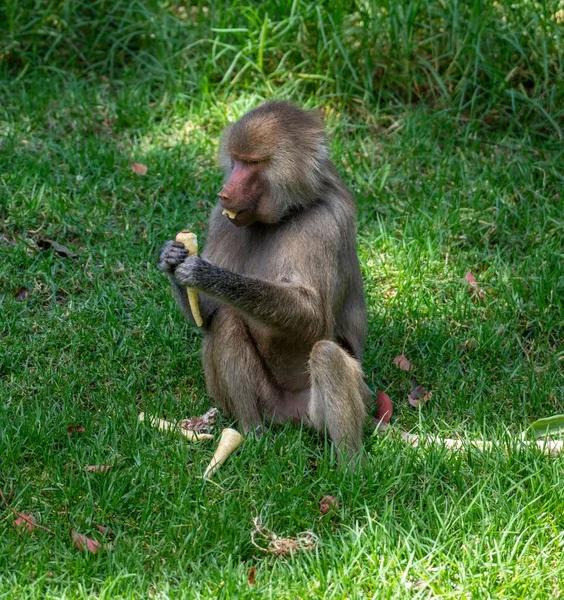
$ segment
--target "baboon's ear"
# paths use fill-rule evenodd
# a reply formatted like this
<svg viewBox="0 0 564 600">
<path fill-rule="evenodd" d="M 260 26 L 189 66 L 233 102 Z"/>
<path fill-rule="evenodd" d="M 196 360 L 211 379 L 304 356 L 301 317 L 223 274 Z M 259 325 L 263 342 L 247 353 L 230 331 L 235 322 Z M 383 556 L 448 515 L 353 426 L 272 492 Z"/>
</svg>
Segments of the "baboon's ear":
<svg viewBox="0 0 564 600">
<path fill-rule="evenodd" d="M 323 123 L 325 122 L 326 115 L 328 110 L 324 107 L 319 107 L 321 108 L 309 110 L 308 112 L 318 119 Z"/>
<path fill-rule="evenodd" d="M 317 109 L 307 110 L 308 114 L 312 116 L 317 124 L 320 128 L 324 129 L 325 125 L 325 120 L 328 110 L 324 107 Z"/>
</svg>

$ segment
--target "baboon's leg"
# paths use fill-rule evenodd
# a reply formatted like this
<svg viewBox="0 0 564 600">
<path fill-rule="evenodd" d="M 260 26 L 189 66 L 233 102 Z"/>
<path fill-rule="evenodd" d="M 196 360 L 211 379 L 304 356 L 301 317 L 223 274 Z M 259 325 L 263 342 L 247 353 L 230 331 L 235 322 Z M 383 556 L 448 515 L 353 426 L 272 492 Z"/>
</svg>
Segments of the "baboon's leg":
<svg viewBox="0 0 564 600">
<path fill-rule="evenodd" d="M 248 431 L 262 424 L 265 400 L 276 401 L 271 397 L 277 393 L 270 383 L 257 350 L 243 321 L 236 312 L 227 307 L 220 307 L 214 316 L 211 325 L 204 338 L 202 356 L 207 388 L 209 394 L 225 412 L 235 417 L 244 431 Z"/>
<path fill-rule="evenodd" d="M 308 413 L 309 419 L 314 427 L 319 430 L 326 430 L 340 451 L 351 457 L 361 449 L 363 430 L 366 417 L 366 405 L 370 398 L 370 391 L 364 382 L 360 363 L 332 341 L 320 341 L 315 344 L 310 356 L 311 389 Z"/>
</svg>

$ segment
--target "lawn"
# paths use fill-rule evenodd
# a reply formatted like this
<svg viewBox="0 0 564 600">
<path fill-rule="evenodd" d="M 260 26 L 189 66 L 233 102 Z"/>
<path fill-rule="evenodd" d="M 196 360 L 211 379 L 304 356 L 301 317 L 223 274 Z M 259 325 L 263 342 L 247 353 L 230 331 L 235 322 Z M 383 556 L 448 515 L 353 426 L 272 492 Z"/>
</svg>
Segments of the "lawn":
<svg viewBox="0 0 564 600">
<path fill-rule="evenodd" d="M 564 411 L 564 15 L 558 2 L 516 2 L 506 15 L 498 3 L 469 2 L 449 9 L 437 2 L 289 2 L 186 4 L 164 1 L 69 3 L 8 0 L 0 11 L 0 486 L 0 599 L 271 598 L 556 598 L 564 593 L 564 495 L 562 459 L 517 446 L 515 441 L 533 420 Z M 366 433 L 367 462 L 360 473 L 337 468 L 329 445 L 316 435 L 293 425 L 272 428 L 261 438 L 250 437 L 209 483 L 201 480 L 215 443 L 192 444 L 138 422 L 140 411 L 177 421 L 209 408 L 199 356 L 201 333 L 181 320 L 164 276 L 156 268 L 158 248 L 181 228 L 191 228 L 205 241 L 207 220 L 222 180 L 215 157 L 222 128 L 268 98 L 285 98 L 324 112 L 333 160 L 358 202 L 358 244 L 369 314 L 364 370 L 371 388 L 388 393 L 395 409 L 387 435 Z M 311 531 L 317 536 L 317 548 L 283 557 L 259 550 L 250 542 L 255 518 L 281 538 Z M 396 433 L 402 429 L 418 434 L 499 441 L 499 449 L 451 452 L 439 446 L 409 447 Z M 96 554 L 75 549 L 71 529 L 105 544 Z M 407 402 L 414 378 L 433 395 L 417 409 Z M 26 532 L 12 526 L 18 512 L 28 513 L 44 528 Z M 322 515 L 318 502 L 327 493 L 338 499 L 338 508 Z M 402 353 L 415 365 L 408 375 L 392 363 Z M 44 244 L 53 239 L 78 255 L 64 256 Z M 111 465 L 106 472 L 86 472 L 87 465 Z M 135 161 L 148 167 L 145 176 L 131 171 Z M 116 536 L 109 540 L 96 526 L 111 527 Z M 478 291 L 464 278 L 472 272 Z M 234 425 L 223 415 L 219 427 Z"/>
</svg>

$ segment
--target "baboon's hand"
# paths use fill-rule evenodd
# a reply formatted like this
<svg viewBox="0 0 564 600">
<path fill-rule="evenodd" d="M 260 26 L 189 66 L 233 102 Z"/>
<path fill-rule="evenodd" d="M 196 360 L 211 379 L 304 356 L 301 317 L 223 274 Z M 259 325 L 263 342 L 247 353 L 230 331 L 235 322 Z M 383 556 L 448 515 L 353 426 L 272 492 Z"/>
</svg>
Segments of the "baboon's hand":
<svg viewBox="0 0 564 600">
<path fill-rule="evenodd" d="M 176 269 L 188 256 L 188 252 L 183 244 L 175 241 L 167 241 L 163 246 L 160 252 L 158 265 L 160 270 L 166 273 L 174 273 Z"/>
<path fill-rule="evenodd" d="M 189 287 L 199 287 L 206 278 L 206 272 L 211 263 L 197 256 L 189 256 L 175 269 L 174 274 L 175 278 L 182 286 Z"/>
</svg>

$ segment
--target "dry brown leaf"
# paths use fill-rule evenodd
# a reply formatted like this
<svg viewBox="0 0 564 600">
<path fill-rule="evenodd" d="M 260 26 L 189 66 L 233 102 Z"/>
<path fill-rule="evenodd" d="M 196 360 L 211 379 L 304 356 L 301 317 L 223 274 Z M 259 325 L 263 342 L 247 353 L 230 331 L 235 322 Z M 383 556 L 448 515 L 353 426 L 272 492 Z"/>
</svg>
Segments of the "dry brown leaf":
<svg viewBox="0 0 564 600">
<path fill-rule="evenodd" d="M 74 435 L 79 435 L 85 432 L 84 426 L 80 425 L 72 425 L 68 427 L 67 428 L 67 435 L 70 437 Z"/>
<path fill-rule="evenodd" d="M 381 391 L 377 391 L 377 404 L 376 419 L 384 423 L 388 423 L 392 417 L 393 409 L 391 400 L 387 394 Z"/>
<path fill-rule="evenodd" d="M 483 299 L 485 296 L 485 292 L 478 284 L 470 270 L 466 274 L 465 279 L 471 289 L 476 295 L 478 298 Z"/>
<path fill-rule="evenodd" d="M 136 162 L 129 165 L 131 169 L 135 174 L 143 176 L 146 175 L 147 171 L 147 166 L 141 163 Z"/>
<path fill-rule="evenodd" d="M 71 530 L 70 533 L 72 539 L 77 550 L 83 550 L 91 553 L 95 553 L 103 547 L 103 545 L 95 540 L 88 537 L 73 530 Z"/>
<path fill-rule="evenodd" d="M 113 538 L 115 537 L 115 533 L 111 528 L 97 524 L 95 525 L 99 532 L 108 537 Z"/>
<path fill-rule="evenodd" d="M 373 422 L 372 422 L 374 430 L 377 430 L 379 434 L 383 434 L 390 428 L 390 424 L 382 421 L 379 421 L 375 418 L 373 418 Z"/>
<path fill-rule="evenodd" d="M 20 287 L 19 289 L 14 295 L 15 300 L 20 302 L 25 300 L 29 297 L 30 293 L 28 289 L 24 287 Z"/>
<path fill-rule="evenodd" d="M 17 243 L 15 239 L 9 235 L 8 234 L 4 234 L 0 236 L 0 242 L 4 242 L 8 244 L 9 245 L 16 245 Z"/>
<path fill-rule="evenodd" d="M 406 371 L 406 372 L 411 370 L 414 368 L 412 364 L 410 362 L 405 355 L 401 354 L 400 354 L 393 359 L 393 364 L 397 366 L 400 370 Z"/>
<path fill-rule="evenodd" d="M 338 509 L 340 504 L 337 498 L 331 495 L 324 495 L 319 502 L 319 507 L 321 514 L 325 515 Z"/>
<path fill-rule="evenodd" d="M 408 396 L 408 401 L 411 406 L 418 408 L 421 404 L 425 404 L 430 400 L 432 396 L 432 392 L 426 390 L 424 386 L 419 384 L 414 380 L 412 380 L 411 383 L 413 387 Z"/>
<path fill-rule="evenodd" d="M 78 257 L 78 254 L 66 247 L 53 240 L 49 239 L 37 239 L 37 246 L 43 250 L 47 250 L 51 249 L 57 254 L 64 257 L 69 258 L 74 258 Z"/>
<path fill-rule="evenodd" d="M 250 586 L 254 585 L 255 582 L 256 568 L 255 566 L 251 566 L 248 573 L 248 582 Z"/>
<path fill-rule="evenodd" d="M 14 520 L 13 525 L 16 528 L 21 532 L 30 533 L 36 528 L 36 524 L 34 519 L 32 515 L 28 513 L 23 512 L 19 512 L 16 519 Z"/>
<path fill-rule="evenodd" d="M 88 472 L 105 472 L 111 469 L 113 467 L 110 465 L 89 465 L 83 468 Z"/>
</svg>

